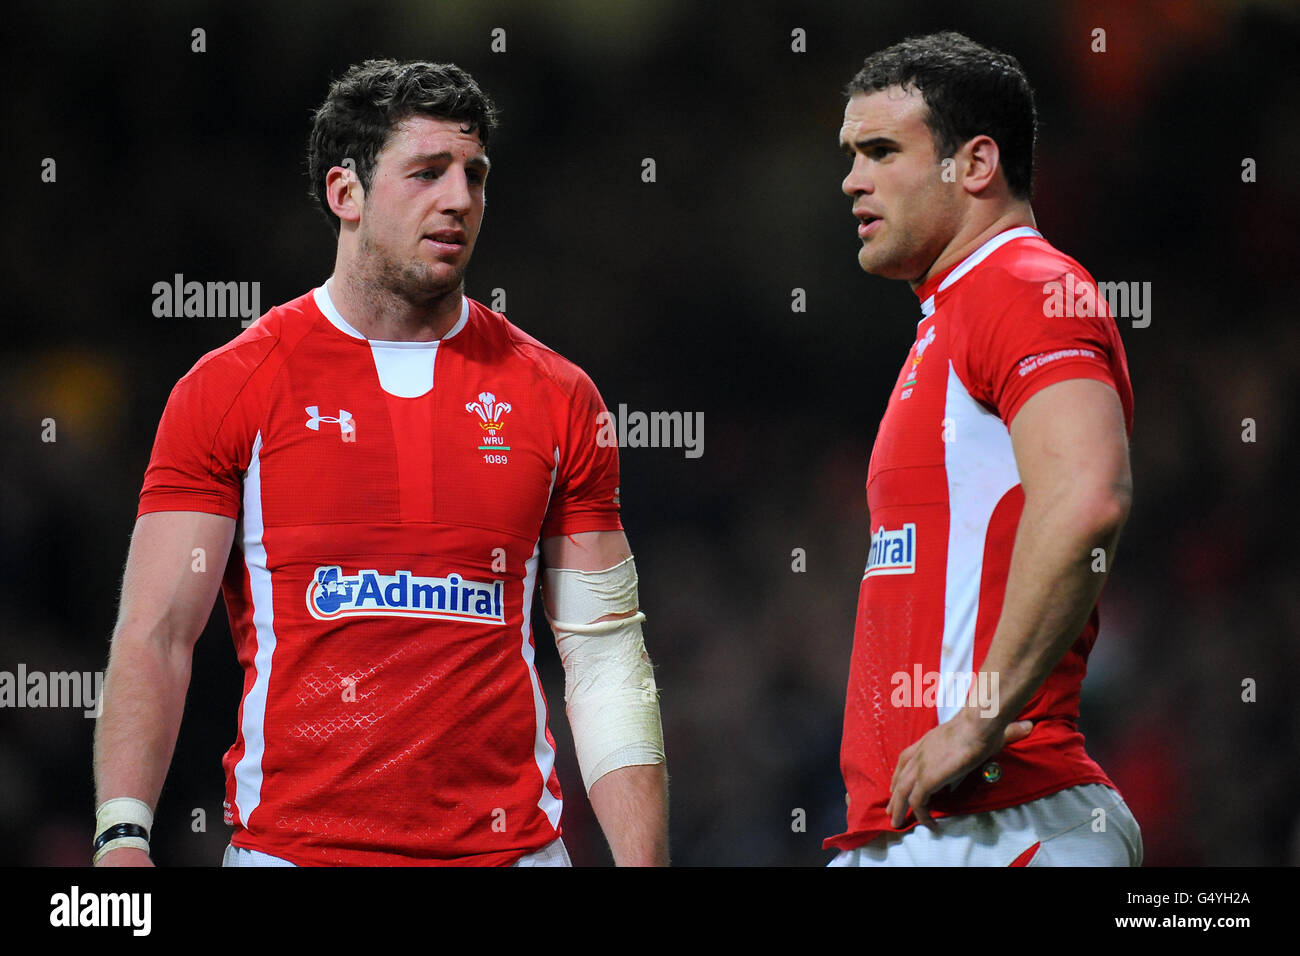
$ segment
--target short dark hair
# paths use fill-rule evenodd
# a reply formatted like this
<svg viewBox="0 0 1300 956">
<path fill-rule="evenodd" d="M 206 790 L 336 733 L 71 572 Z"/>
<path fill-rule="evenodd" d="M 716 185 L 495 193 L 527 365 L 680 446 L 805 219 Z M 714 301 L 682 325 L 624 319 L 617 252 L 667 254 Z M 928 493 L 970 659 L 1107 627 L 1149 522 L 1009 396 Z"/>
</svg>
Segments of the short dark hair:
<svg viewBox="0 0 1300 956">
<path fill-rule="evenodd" d="M 919 90 L 929 110 L 926 120 L 940 158 L 952 156 L 963 143 L 978 135 L 988 135 L 998 144 L 1001 164 L 1010 192 L 1019 199 L 1031 199 L 1037 122 L 1033 90 L 1019 62 L 1012 56 L 984 46 L 957 32 L 948 31 L 920 37 L 912 37 L 869 56 L 845 89 L 848 96 L 899 87 Z"/>
<path fill-rule="evenodd" d="M 476 132 L 485 149 L 498 121 L 496 107 L 467 72 L 454 64 L 376 59 L 352 66 L 331 85 L 324 103 L 316 110 L 308 146 L 308 168 L 311 194 L 319 204 L 337 235 L 341 225 L 330 209 L 326 196 L 326 176 L 330 169 L 350 157 L 363 188 L 369 190 L 377 158 L 395 127 L 415 114 L 462 122 L 464 133 Z"/>
</svg>

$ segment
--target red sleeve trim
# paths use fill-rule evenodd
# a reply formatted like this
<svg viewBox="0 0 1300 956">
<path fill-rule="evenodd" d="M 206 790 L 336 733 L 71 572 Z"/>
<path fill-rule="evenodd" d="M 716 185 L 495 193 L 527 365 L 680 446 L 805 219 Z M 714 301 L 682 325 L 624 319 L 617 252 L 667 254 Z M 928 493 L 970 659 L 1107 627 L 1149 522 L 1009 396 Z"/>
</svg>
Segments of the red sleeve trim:
<svg viewBox="0 0 1300 956">
<path fill-rule="evenodd" d="M 240 502 L 223 495 L 192 492 L 147 491 L 142 493 L 136 518 L 151 513 L 174 511 L 190 511 L 217 515 L 237 519 L 240 511 Z"/>
<path fill-rule="evenodd" d="M 1095 360 L 1073 358 L 1054 362 L 1035 370 L 1032 375 L 1017 392 L 1005 414 L 1004 420 L 1008 427 L 1028 399 L 1047 386 L 1071 379 L 1090 379 L 1102 382 L 1118 390 L 1113 376 L 1108 366 L 1099 363 Z"/>
</svg>

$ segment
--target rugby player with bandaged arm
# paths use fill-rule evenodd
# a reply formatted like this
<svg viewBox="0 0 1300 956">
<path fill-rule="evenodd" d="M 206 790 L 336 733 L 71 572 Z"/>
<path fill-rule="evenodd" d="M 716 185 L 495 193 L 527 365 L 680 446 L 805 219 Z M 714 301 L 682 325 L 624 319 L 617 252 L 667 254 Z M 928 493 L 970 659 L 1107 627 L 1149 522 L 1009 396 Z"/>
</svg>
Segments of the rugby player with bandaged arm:
<svg viewBox="0 0 1300 956">
<path fill-rule="evenodd" d="M 623 532 L 598 532 L 544 540 L 542 552 L 547 566 L 543 584 L 543 599 L 566 675 L 566 709 L 587 794 L 618 865 L 668 865 L 667 820 L 667 778 L 657 688 L 640 629 L 645 615 L 639 610 L 635 564 Z"/>
<path fill-rule="evenodd" d="M 315 118 L 308 156 L 312 187 L 339 239 L 333 274 L 319 286 L 269 312 L 183 375 L 166 403 L 140 497 L 95 739 L 96 817 L 92 857 L 98 865 L 148 865 L 153 817 L 177 740 L 190 679 L 193 648 L 221 588 L 243 677 L 235 740 L 225 756 L 224 822 L 233 829 L 222 865 L 568 865 L 548 706 L 536 667 L 532 607 L 540 585 L 566 673 L 566 697 L 579 763 L 595 813 L 619 865 L 667 864 L 667 782 L 657 688 L 642 637 L 635 568 L 620 519 L 618 448 L 597 440 L 605 403 L 585 372 L 464 292 L 464 274 L 482 221 L 495 109 L 470 76 L 452 64 L 375 60 L 356 65 L 335 82 Z"/>
</svg>

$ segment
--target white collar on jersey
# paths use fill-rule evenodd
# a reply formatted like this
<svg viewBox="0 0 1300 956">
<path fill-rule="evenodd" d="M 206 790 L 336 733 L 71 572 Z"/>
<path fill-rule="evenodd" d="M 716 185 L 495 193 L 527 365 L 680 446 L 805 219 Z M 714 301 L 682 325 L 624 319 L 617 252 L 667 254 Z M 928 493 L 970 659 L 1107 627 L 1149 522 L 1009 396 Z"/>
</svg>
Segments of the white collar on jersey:
<svg viewBox="0 0 1300 956">
<path fill-rule="evenodd" d="M 346 321 L 333 303 L 328 288 L 333 276 L 313 291 L 313 295 L 317 306 L 329 321 L 341 331 L 355 338 L 366 340 L 365 336 Z M 462 308 L 459 320 L 441 339 L 424 342 L 369 340 L 372 346 L 388 348 L 436 348 L 440 342 L 451 338 L 460 332 L 467 323 L 469 311 L 469 299 L 462 295 Z"/>
<path fill-rule="evenodd" d="M 1042 238 L 1041 233 L 1032 227 L 1022 226 L 1011 228 L 993 236 L 973 252 L 947 275 L 935 293 L 921 303 L 922 321 L 932 315 L 935 309 L 935 295 L 949 287 L 969 272 L 989 255 L 1007 242 L 1015 239 L 1030 236 Z"/>
</svg>

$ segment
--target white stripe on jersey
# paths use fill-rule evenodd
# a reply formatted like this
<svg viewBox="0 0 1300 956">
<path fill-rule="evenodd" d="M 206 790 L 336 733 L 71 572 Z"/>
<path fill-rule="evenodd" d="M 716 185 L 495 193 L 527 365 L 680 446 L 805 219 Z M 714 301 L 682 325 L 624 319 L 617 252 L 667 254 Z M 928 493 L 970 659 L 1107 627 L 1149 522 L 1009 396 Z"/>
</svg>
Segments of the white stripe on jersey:
<svg viewBox="0 0 1300 956">
<path fill-rule="evenodd" d="M 966 258 L 945 278 L 936 291 L 944 291 L 1005 243 L 1018 238 L 1030 236 L 1041 238 L 1041 233 L 1033 227 L 1023 226 L 1009 229 L 997 234 L 988 240 Z"/>
<path fill-rule="evenodd" d="M 235 804 L 241 826 L 251 830 L 250 817 L 259 805 L 263 780 L 262 761 L 265 747 L 264 726 L 268 688 L 276 642 L 274 626 L 271 577 L 266 562 L 260 480 L 260 453 L 263 438 L 259 430 L 255 438 L 243 488 L 244 526 L 244 558 L 250 582 L 256 650 L 254 660 L 255 680 L 243 703 L 243 718 L 241 729 L 245 752 L 234 769 L 236 784 Z"/>
<path fill-rule="evenodd" d="M 922 321 L 934 313 L 934 302 L 936 294 L 946 289 L 970 271 L 1000 246 L 1011 240 L 1028 236 L 1042 237 L 1041 233 L 1032 227 L 1024 226 L 1010 229 L 1000 233 L 989 239 L 965 259 L 946 276 L 935 293 L 921 303 Z"/>
<path fill-rule="evenodd" d="M 553 827 L 557 827 L 561 814 L 562 802 L 551 793 L 547 785 L 554 765 L 555 753 L 546 736 L 546 709 L 535 664 L 534 649 L 530 640 L 531 628 L 530 624 L 534 590 L 536 582 L 540 551 L 540 540 L 526 563 L 526 571 L 523 583 L 523 609 L 521 653 L 531 682 L 535 714 L 535 725 L 534 756 L 541 774 L 542 786 L 538 806 L 547 817 Z"/>
<path fill-rule="evenodd" d="M 970 397 L 950 361 L 944 415 L 954 440 L 945 441 L 945 469 L 947 478 L 949 509 L 949 535 L 945 581 L 945 612 L 940 664 L 940 674 L 965 674 L 974 670 L 973 651 L 985 546 L 992 515 L 1000 499 L 1020 481 L 1007 425 Z M 954 717 L 965 701 L 940 701 L 937 708 L 940 724 Z"/>
<path fill-rule="evenodd" d="M 542 776 L 542 789 L 538 806 L 547 817 L 553 827 L 557 827 L 561 815 L 562 801 L 556 799 L 547 786 L 556 754 L 546 738 L 546 710 L 535 665 L 535 652 L 530 640 L 532 599 L 535 586 L 541 542 L 539 537 L 532 556 L 526 564 L 522 613 L 522 638 L 521 653 L 526 664 L 532 685 L 536 727 L 534 745 L 535 759 Z M 560 462 L 560 448 L 552 450 L 555 464 L 552 471 L 546 509 L 548 513 Z"/>
</svg>

